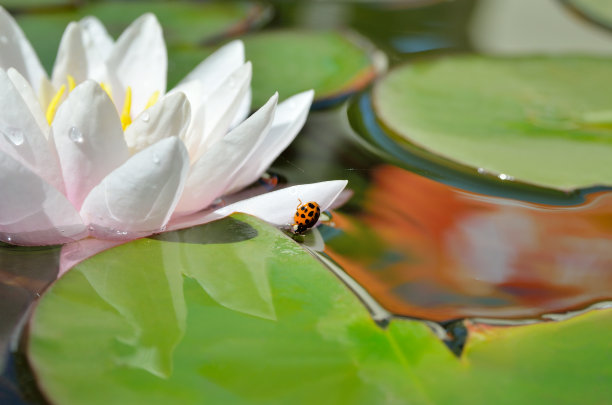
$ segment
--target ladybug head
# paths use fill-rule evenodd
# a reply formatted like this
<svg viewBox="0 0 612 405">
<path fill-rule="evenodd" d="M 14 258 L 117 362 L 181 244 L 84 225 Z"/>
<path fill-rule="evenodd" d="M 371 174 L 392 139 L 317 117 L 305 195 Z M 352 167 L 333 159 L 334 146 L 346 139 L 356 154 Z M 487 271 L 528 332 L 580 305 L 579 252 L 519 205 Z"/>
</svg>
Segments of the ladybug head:
<svg viewBox="0 0 612 405">
<path fill-rule="evenodd" d="M 306 225 L 302 224 L 295 224 L 293 227 L 293 229 L 294 233 L 299 234 L 301 234 L 305 232 L 308 228 Z"/>
</svg>

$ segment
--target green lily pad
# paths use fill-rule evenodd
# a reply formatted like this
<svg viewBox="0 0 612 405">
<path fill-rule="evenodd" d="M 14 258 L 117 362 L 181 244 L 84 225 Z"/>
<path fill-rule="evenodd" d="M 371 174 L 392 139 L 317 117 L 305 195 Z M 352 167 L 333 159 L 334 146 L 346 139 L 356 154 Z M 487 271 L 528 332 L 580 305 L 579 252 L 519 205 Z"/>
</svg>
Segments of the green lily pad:
<svg viewBox="0 0 612 405">
<path fill-rule="evenodd" d="M 168 88 L 172 88 L 177 84 L 201 62 L 215 51 L 218 47 L 184 47 L 170 46 L 168 49 Z"/>
<path fill-rule="evenodd" d="M 25 14 L 17 16 L 17 20 L 37 52 L 45 68 L 50 71 L 53 65 L 62 34 L 69 22 L 78 20 L 85 16 L 92 15 L 100 18 L 111 35 L 117 38 L 128 25 L 144 13 L 150 12 L 156 15 L 162 26 L 167 44 L 171 46 L 192 46 L 211 43 L 225 37 L 245 31 L 254 26 L 263 24 L 269 16 L 269 8 L 256 3 L 238 2 L 209 2 L 205 3 L 185 2 L 106 2 L 92 4 L 81 7 L 76 10 L 53 13 Z"/>
<path fill-rule="evenodd" d="M 355 39 L 345 34 L 338 32 L 283 30 L 254 34 L 244 38 L 247 59 L 253 62 L 253 107 L 262 106 L 274 92 L 278 91 L 281 99 L 309 89 L 315 89 L 315 102 L 331 101 L 361 89 L 368 85 L 376 76 L 381 66 L 376 66 L 382 55 L 363 42 L 357 43 Z"/>
<path fill-rule="evenodd" d="M 462 56 L 422 62 L 404 66 L 393 71 L 376 86 L 373 93 L 373 103 L 378 119 L 410 149 L 427 151 L 452 161 L 498 175 L 505 180 L 514 179 L 546 187 L 566 190 L 597 185 L 612 185 L 612 168 L 609 163 L 612 157 L 612 95 L 602 87 L 612 74 L 612 59 L 592 57 L 546 57 L 498 58 L 475 56 Z"/>
<path fill-rule="evenodd" d="M 560 0 L 561 3 L 569 7 L 592 22 L 593 22 L 605 28 L 612 29 L 612 4 L 606 0 Z"/>
<path fill-rule="evenodd" d="M 83 7 L 80 11 L 82 15 L 95 15 L 105 24 L 112 35 L 118 35 L 135 19 L 141 15 L 149 12 L 155 14 L 163 27 L 165 38 L 168 44 L 199 44 L 208 43 L 228 35 L 233 35 L 245 31 L 252 26 L 263 23 L 269 15 L 269 9 L 261 4 L 248 2 L 199 2 L 162 2 L 158 3 L 144 2 L 118 2 L 96 3 Z"/>
<path fill-rule="evenodd" d="M 598 311 L 565 322 L 508 329 L 489 334 L 475 333 L 468 341 L 464 360 L 454 356 L 424 322 L 396 319 L 383 328 L 374 323 L 360 302 L 338 279 L 290 238 L 255 218 L 240 214 L 228 219 L 199 228 L 136 241 L 99 254 L 69 271 L 42 297 L 31 320 L 28 347 L 29 360 L 43 392 L 52 403 L 71 404 L 145 403 L 149 404 L 186 403 L 349 403 L 353 404 L 392 403 L 428 404 L 435 403 L 522 403 L 555 397 L 559 403 L 604 403 L 612 393 L 612 387 L 607 382 L 612 371 L 608 345 L 612 337 L 612 311 Z"/>
<path fill-rule="evenodd" d="M 76 6 L 77 0 L 2 0 L 2 6 L 7 9 L 11 11 L 16 10 L 44 10 L 62 7 Z"/>
</svg>

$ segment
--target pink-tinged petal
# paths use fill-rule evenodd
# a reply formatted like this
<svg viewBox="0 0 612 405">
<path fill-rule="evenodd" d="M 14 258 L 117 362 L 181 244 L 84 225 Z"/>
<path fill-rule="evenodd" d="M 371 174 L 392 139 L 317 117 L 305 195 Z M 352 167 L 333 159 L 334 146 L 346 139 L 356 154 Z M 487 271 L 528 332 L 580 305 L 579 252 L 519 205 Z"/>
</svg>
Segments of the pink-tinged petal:
<svg viewBox="0 0 612 405">
<path fill-rule="evenodd" d="M 178 137 L 170 137 L 163 140 L 131 157 L 127 162 L 111 173 L 97 186 L 90 193 L 85 200 L 81 209 L 81 215 L 90 228 L 92 235 L 104 239 L 129 239 L 160 231 L 167 223 L 177 203 L 184 186 L 189 167 L 189 158 L 185 147 Z"/>
<path fill-rule="evenodd" d="M 81 262 L 101 252 L 128 242 L 127 240 L 104 240 L 92 238 L 85 238 L 62 246 L 60 254 L 59 271 L 57 276 L 58 278 L 67 272 L 67 271 Z"/>
<path fill-rule="evenodd" d="M 347 180 L 333 180 L 324 182 L 294 186 L 267 193 L 231 204 L 225 207 L 216 210 L 207 216 L 205 220 L 210 221 L 230 215 L 235 212 L 241 212 L 256 216 L 272 224 L 280 226 L 293 224 L 293 217 L 300 200 L 303 202 L 315 201 L 319 204 L 322 210 L 328 209 L 340 194 L 347 184 Z"/>
<path fill-rule="evenodd" d="M 66 198 L 55 188 L 7 154 L 0 150 L 0 189 L 2 193 L 0 200 L 0 240 L 13 244 L 26 245 L 47 245 L 64 243 L 82 238 L 87 234 L 86 229 L 78 213 Z"/>
<path fill-rule="evenodd" d="M 52 76 L 52 84 L 58 89 L 63 85 L 69 86 L 68 75 L 72 76 L 77 83 L 81 83 L 88 78 L 88 65 L 86 57 L 86 52 L 83 44 L 81 27 L 76 22 L 70 22 L 66 28 L 61 39 L 53 69 Z"/>
<path fill-rule="evenodd" d="M 12 67 L 21 73 L 31 84 L 38 94 L 43 81 L 47 76 L 34 50 L 21 29 L 16 22 L 4 8 L 0 6 L 0 68 L 7 70 Z"/>
<path fill-rule="evenodd" d="M 95 78 L 92 71 L 98 66 L 103 65 L 108 58 L 114 45 L 114 42 L 112 38 L 108 33 L 104 26 L 96 17 L 89 16 L 80 20 L 78 23 L 81 29 L 82 35 L 82 40 L 86 55 L 89 73 L 88 78 Z"/>
<path fill-rule="evenodd" d="M 0 149 L 8 154 L 56 188 L 60 191 L 64 190 L 61 172 L 57 158 L 49 144 L 36 119 L 32 114 L 28 105 L 6 72 L 0 69 Z"/>
<path fill-rule="evenodd" d="M 206 207 L 224 192 L 228 184 L 240 169 L 245 161 L 249 159 L 258 144 L 271 126 L 279 94 L 274 94 L 265 105 L 245 121 L 216 143 L 201 156 L 192 166 L 180 201 L 176 209 L 177 214 L 182 215 L 197 211 Z"/>
<path fill-rule="evenodd" d="M 203 131 L 197 136 L 199 143 L 195 149 L 188 147 L 192 160 L 197 160 L 202 154 L 227 133 L 233 119 L 236 115 L 240 107 L 243 100 L 250 88 L 252 69 L 250 62 L 247 62 L 230 75 L 224 81 L 210 96 L 200 107 L 196 119 L 203 118 Z"/>
<path fill-rule="evenodd" d="M 241 170 L 238 176 L 234 179 L 227 192 L 232 193 L 239 190 L 257 180 L 268 168 L 274 161 L 290 144 L 295 138 L 305 123 L 314 95 L 314 91 L 310 90 L 293 96 L 279 104 L 274 119 L 271 129 L 253 154 L 253 158 L 249 160 Z"/>
<path fill-rule="evenodd" d="M 23 100 L 26 104 L 32 115 L 36 121 L 44 136 L 48 139 L 50 127 L 34 90 L 29 83 L 18 71 L 11 67 L 7 72 L 8 76 L 17 90 L 18 90 Z"/>
<path fill-rule="evenodd" d="M 107 60 L 108 73 L 111 80 L 111 89 L 119 111 L 123 109 L 123 101 L 125 94 L 125 89 L 129 86 L 132 90 L 132 112 L 137 114 L 143 110 L 151 96 L 156 92 L 164 95 L 166 88 L 167 64 L 167 54 L 161 26 L 153 14 L 148 13 L 138 18 L 121 34 Z"/>
<path fill-rule="evenodd" d="M 52 125 L 52 136 L 60 161 L 61 168 L 66 186 L 66 196 L 78 210 L 86 196 L 105 176 L 125 162 L 130 155 L 124 139 L 120 121 L 114 105 L 104 90 L 94 81 L 85 81 L 74 89 L 69 95 L 66 101 L 60 105 Z"/>
<path fill-rule="evenodd" d="M 152 107 L 142 112 L 125 131 L 125 137 L 130 153 L 134 154 L 140 151 L 164 138 L 175 136 L 182 138 L 185 134 L 190 122 L 191 111 L 189 102 L 183 93 L 173 93 L 165 96 Z"/>
<path fill-rule="evenodd" d="M 224 82 L 226 78 L 244 64 L 244 46 L 241 40 L 235 40 L 225 45 L 208 57 L 197 66 L 179 83 L 179 87 L 188 82 L 193 81 L 199 81 L 202 86 L 201 98 L 206 99 L 220 84 Z M 190 103 L 194 104 L 201 100 L 194 100 L 190 99 Z"/>
</svg>

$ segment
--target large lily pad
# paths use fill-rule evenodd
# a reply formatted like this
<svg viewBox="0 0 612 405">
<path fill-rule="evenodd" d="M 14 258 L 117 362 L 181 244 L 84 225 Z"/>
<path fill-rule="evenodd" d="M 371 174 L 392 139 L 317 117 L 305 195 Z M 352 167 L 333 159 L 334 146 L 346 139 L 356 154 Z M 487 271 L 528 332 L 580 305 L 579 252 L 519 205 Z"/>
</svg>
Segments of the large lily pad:
<svg viewBox="0 0 612 405">
<path fill-rule="evenodd" d="M 366 403 L 514 403 L 556 397 L 559 403 L 577 401 L 588 403 L 606 402 L 612 392 L 611 386 L 600 382 L 612 371 L 609 353 L 611 311 L 604 311 L 561 323 L 525 328 L 518 332 L 483 335 L 468 341 L 467 361 L 458 360 L 423 322 L 393 319 L 384 329 L 375 324 L 359 301 L 338 279 L 293 241 L 279 231 L 243 214 L 228 220 L 187 231 L 132 242 L 93 257 L 66 274 L 42 297 L 31 322 L 28 350 L 30 361 L 43 393 L 55 404 L 161 403 Z M 539 378 L 548 373 L 556 378 Z"/>
<path fill-rule="evenodd" d="M 315 101 L 332 101 L 362 88 L 373 80 L 381 67 L 376 64 L 381 62 L 382 55 L 363 42 L 357 43 L 355 38 L 339 32 L 284 30 L 254 34 L 244 38 L 247 59 L 253 61 L 253 106 L 261 106 L 277 90 L 281 98 L 286 98 L 296 93 L 310 89 L 315 89 Z"/>
<path fill-rule="evenodd" d="M 612 167 L 609 163 L 612 156 L 612 94 L 601 87 L 612 74 L 612 60 L 606 58 L 586 57 L 529 57 L 508 59 L 473 56 L 462 56 L 423 62 L 401 67 L 389 74 L 374 90 L 373 99 L 376 113 L 382 123 L 408 143 L 407 148 L 424 149 L 453 161 L 499 175 L 506 180 L 515 179 L 547 187 L 567 190 L 597 185 L 612 185 Z"/>
</svg>

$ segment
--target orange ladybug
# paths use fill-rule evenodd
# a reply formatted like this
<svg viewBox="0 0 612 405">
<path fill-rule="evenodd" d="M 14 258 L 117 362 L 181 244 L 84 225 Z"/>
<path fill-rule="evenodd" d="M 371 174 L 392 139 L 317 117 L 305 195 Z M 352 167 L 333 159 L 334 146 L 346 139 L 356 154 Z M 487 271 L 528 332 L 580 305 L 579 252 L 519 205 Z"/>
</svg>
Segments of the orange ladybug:
<svg viewBox="0 0 612 405">
<path fill-rule="evenodd" d="M 321 212 L 319 204 L 313 201 L 304 203 L 300 199 L 294 217 L 293 232 L 297 234 L 301 234 L 316 224 L 320 216 L 320 212 Z"/>
</svg>

